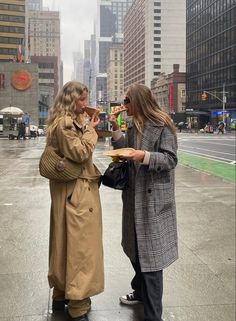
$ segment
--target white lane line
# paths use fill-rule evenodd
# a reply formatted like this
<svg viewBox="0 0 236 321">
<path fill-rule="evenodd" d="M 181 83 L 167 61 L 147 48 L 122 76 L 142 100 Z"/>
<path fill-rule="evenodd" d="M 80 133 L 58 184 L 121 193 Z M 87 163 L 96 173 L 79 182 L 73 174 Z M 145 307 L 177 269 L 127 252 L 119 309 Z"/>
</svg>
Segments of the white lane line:
<svg viewBox="0 0 236 321">
<path fill-rule="evenodd" d="M 180 151 L 187 152 L 187 153 L 196 155 L 209 159 L 210 157 L 210 159 L 214 158 L 212 159 L 216 161 L 222 162 L 222 160 L 225 162 L 229 162 L 230 165 L 232 163 L 232 159 L 225 159 L 227 158 L 218 157 L 206 154 L 195 152 L 179 148 L 178 150 Z"/>
<path fill-rule="evenodd" d="M 181 147 L 190 148 L 196 149 L 209 152 L 209 151 L 215 153 L 222 154 L 226 155 L 225 154 L 233 156 L 235 156 L 235 154 L 233 154 L 225 152 L 211 150 L 197 147 L 186 146 L 182 145 Z"/>
<path fill-rule="evenodd" d="M 226 146 L 235 147 L 235 145 L 229 144 L 221 143 L 210 141 L 201 141 L 201 143 L 211 144 L 216 145 Z"/>
</svg>

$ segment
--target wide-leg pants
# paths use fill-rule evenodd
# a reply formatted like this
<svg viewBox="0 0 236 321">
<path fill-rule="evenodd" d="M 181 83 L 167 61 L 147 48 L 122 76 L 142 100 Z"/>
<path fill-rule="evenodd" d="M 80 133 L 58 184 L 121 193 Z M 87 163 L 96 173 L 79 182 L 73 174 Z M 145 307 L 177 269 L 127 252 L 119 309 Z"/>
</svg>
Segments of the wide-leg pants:
<svg viewBox="0 0 236 321">
<path fill-rule="evenodd" d="M 131 262 L 135 271 L 135 275 L 131 282 L 131 286 L 135 293 L 135 297 L 140 298 L 144 305 L 144 317 L 145 317 L 144 321 L 162 321 L 162 306 L 163 284 L 163 270 L 152 272 L 141 272 L 140 263 L 137 254 L 135 262 Z"/>
</svg>

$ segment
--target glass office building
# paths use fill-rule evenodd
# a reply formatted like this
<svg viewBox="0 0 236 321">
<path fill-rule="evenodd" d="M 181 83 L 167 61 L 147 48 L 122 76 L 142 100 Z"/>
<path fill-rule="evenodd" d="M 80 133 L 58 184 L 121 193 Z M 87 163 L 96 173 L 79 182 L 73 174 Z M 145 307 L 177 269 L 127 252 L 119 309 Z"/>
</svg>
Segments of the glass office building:
<svg viewBox="0 0 236 321">
<path fill-rule="evenodd" d="M 236 23 L 236 0 L 187 0 L 187 50 L 186 54 L 187 86 L 187 108 L 209 113 L 210 119 L 221 120 L 223 111 L 223 90 L 226 92 L 225 118 L 236 118 Z M 205 100 L 202 100 L 202 94 L 205 90 L 208 92 Z"/>
</svg>

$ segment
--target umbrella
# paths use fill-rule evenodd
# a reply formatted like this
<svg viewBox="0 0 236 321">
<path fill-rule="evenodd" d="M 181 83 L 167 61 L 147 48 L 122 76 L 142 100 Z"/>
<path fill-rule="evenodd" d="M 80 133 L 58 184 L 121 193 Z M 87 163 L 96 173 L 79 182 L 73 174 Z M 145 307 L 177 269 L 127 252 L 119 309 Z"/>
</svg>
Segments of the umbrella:
<svg viewBox="0 0 236 321">
<path fill-rule="evenodd" d="M 20 108 L 11 106 L 12 107 L 6 107 L 1 110 L 0 109 L 0 114 L 4 114 L 19 115 L 23 115 L 24 113 Z"/>
</svg>

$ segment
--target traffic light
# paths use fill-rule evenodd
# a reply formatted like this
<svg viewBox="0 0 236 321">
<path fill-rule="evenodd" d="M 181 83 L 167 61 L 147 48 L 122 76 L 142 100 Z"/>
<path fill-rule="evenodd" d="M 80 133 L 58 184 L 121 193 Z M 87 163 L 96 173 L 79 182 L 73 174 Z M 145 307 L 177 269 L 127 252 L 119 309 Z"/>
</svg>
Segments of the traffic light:
<svg viewBox="0 0 236 321">
<path fill-rule="evenodd" d="M 206 101 L 207 97 L 207 95 L 204 91 L 202 95 L 201 94 L 201 99 L 202 101 Z"/>
</svg>

